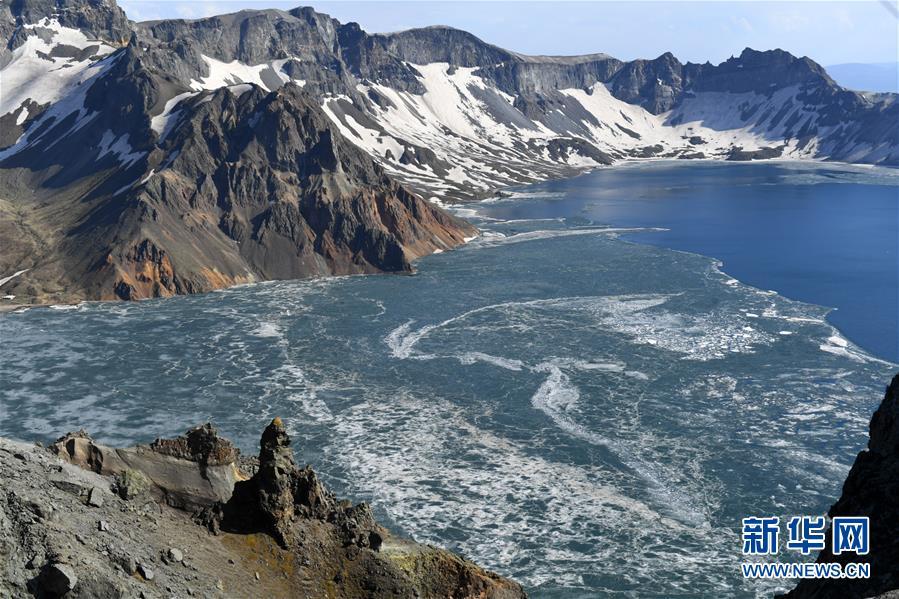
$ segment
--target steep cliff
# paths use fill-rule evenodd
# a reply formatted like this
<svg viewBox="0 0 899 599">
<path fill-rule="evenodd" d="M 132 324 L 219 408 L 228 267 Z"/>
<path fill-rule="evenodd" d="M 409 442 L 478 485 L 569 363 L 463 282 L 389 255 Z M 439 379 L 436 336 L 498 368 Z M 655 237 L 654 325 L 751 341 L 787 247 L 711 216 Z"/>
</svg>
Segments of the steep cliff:
<svg viewBox="0 0 899 599">
<path fill-rule="evenodd" d="M 46 58 L 52 64 L 62 62 L 72 70 L 57 87 L 8 114 L 23 131 L 14 144 L 0 153 L 0 180 L 5 188 L 0 207 L 6 249 L 0 257 L 0 272 L 27 270 L 4 288 L 24 303 L 101 299 L 136 299 L 206 291 L 239 283 L 335 274 L 412 271 L 412 261 L 435 250 L 452 248 L 476 233 L 472 227 L 428 203 L 389 176 L 366 153 L 346 141 L 315 100 L 294 83 L 271 90 L 255 85 L 225 85 L 193 92 L 132 34 L 126 47 L 116 49 L 109 40 L 98 43 L 64 25 L 55 12 L 34 28 L 17 27 L 13 42 L 24 35 L 27 44 L 12 51 L 11 75 L 15 77 L 28 44 L 47 44 L 51 53 L 72 43 L 85 45 L 76 57 Z M 22 20 L 40 8 L 26 2 L 13 5 Z M 90 9 L 106 15 L 115 4 L 88 4 Z"/>
<path fill-rule="evenodd" d="M 817 563 L 830 563 L 865 562 L 870 564 L 872 577 L 865 579 L 803 579 L 795 589 L 785 596 L 791 599 L 846 599 L 875 597 L 891 591 L 899 591 L 899 375 L 896 375 L 887 389 L 884 399 L 871 419 L 868 449 L 859 453 L 844 483 L 841 497 L 831 508 L 828 514 L 831 518 L 839 516 L 867 516 L 870 520 L 870 553 L 864 557 L 849 553 L 833 554 L 830 529 L 826 534 L 827 546 L 818 556 Z"/>
</svg>

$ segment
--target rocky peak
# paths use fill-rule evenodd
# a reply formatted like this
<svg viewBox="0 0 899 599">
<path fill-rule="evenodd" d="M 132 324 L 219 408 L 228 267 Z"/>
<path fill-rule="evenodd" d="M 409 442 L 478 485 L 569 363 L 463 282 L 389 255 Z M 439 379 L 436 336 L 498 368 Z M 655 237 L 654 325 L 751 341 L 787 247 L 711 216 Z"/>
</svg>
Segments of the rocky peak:
<svg viewBox="0 0 899 599">
<path fill-rule="evenodd" d="M 124 45 L 130 37 L 131 25 L 124 12 L 113 0 L 12 0 L 9 4 L 10 13 L 15 20 L 17 26 L 40 23 L 44 18 L 55 19 L 63 26 L 81 30 L 90 36 L 118 45 Z M 19 44 L 15 41 L 11 44 L 11 50 Z"/>
<path fill-rule="evenodd" d="M 146 150 L 155 139 L 150 129 L 148 114 L 161 111 L 168 91 L 177 86 L 165 76 L 148 69 L 145 63 L 146 57 L 137 40 L 137 36 L 132 33 L 128 44 L 108 60 L 110 64 L 85 93 L 84 107 L 98 114 L 95 127 L 110 130 L 120 135 L 128 134 L 130 145 Z"/>
<path fill-rule="evenodd" d="M 733 57 L 716 66 L 689 65 L 695 67 L 691 90 L 696 91 L 724 91 L 732 93 L 755 92 L 761 94 L 768 94 L 781 88 L 798 85 L 802 86 L 837 87 L 822 67 L 807 57 L 798 58 L 781 49 L 758 51 L 746 47 L 739 57 Z"/>
<path fill-rule="evenodd" d="M 281 419 L 276 417 L 265 429 L 261 437 L 258 472 L 248 484 L 255 484 L 258 497 L 258 508 L 261 515 L 281 543 L 285 545 L 290 523 L 294 516 L 293 476 L 297 469 L 290 446 L 290 439 Z"/>
<path fill-rule="evenodd" d="M 188 62 L 190 67 L 200 69 L 203 73 L 190 73 L 182 70 L 175 59 L 173 66 L 184 72 L 178 75 L 198 78 L 208 75 L 207 68 L 200 59 L 202 55 L 227 63 L 236 60 L 253 66 L 277 59 L 294 58 L 302 62 L 311 62 L 326 68 L 335 65 L 337 46 L 336 23 L 329 17 L 311 10 L 297 9 L 288 12 L 272 9 L 262 10 L 247 10 L 193 20 L 176 19 L 138 23 L 135 28 L 144 44 L 164 50 L 175 49 L 180 59 Z M 166 51 L 159 58 L 159 66 L 173 59 Z"/>
<path fill-rule="evenodd" d="M 228 195 L 227 205 L 269 204 L 267 194 L 258 195 L 249 186 L 259 177 L 268 177 L 269 172 L 283 172 L 284 176 L 271 184 L 285 189 L 277 196 L 284 200 L 313 191 L 336 197 L 352 193 L 364 186 L 389 184 L 383 172 L 368 156 L 333 131 L 333 125 L 312 97 L 296 85 L 288 84 L 271 94 L 255 86 L 248 91 L 222 88 L 186 107 L 182 125 L 164 144 L 171 153 L 170 169 L 195 180 L 217 171 L 221 174 L 213 179 L 221 195 Z M 248 178 L 242 182 L 236 176 L 244 172 Z"/>
<path fill-rule="evenodd" d="M 373 36 L 391 53 L 403 60 L 417 64 L 426 64 L 436 62 L 445 62 L 455 66 L 468 67 L 488 66 L 513 59 L 513 53 L 485 42 L 470 33 L 447 26 L 432 26 L 403 31 L 386 35 Z"/>
<path fill-rule="evenodd" d="M 276 462 L 283 458 L 288 460 L 291 465 L 293 465 L 293 460 L 292 451 L 290 448 L 291 440 L 281 418 L 276 416 L 267 427 L 263 431 L 260 441 L 260 464 L 267 461 Z"/>
<path fill-rule="evenodd" d="M 730 59 L 747 68 L 766 68 L 771 69 L 790 68 L 795 69 L 795 74 L 804 74 L 818 78 L 822 78 L 832 83 L 832 81 L 823 68 L 808 57 L 798 57 L 779 48 L 765 51 L 760 51 L 747 47 L 741 53 L 738 59 Z M 728 64 L 729 60 L 723 64 Z"/>
<path fill-rule="evenodd" d="M 609 80 L 609 88 L 616 97 L 630 103 L 639 104 L 654 114 L 664 112 L 672 108 L 677 102 L 683 89 L 683 66 L 670 52 L 666 53 L 653 60 L 637 60 L 626 63 Z"/>
<path fill-rule="evenodd" d="M 317 12 L 311 7 L 298 7 L 289 11 L 289 14 L 315 28 L 321 38 L 324 42 L 332 51 L 336 49 L 337 33 L 337 28 L 340 24 L 336 20 L 325 14 Z"/>
</svg>

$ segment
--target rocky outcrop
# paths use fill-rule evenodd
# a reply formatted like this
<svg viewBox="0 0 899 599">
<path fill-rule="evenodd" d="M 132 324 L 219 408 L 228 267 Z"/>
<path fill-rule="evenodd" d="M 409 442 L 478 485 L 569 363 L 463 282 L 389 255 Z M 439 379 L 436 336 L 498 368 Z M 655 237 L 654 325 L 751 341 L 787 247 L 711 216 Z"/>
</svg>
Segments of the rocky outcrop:
<svg viewBox="0 0 899 599">
<path fill-rule="evenodd" d="M 829 510 L 828 516 L 867 516 L 870 520 L 870 554 L 862 557 L 850 554 L 833 555 L 830 529 L 826 535 L 827 547 L 818 556 L 817 563 L 868 562 L 871 568 L 871 577 L 867 579 L 803 579 L 795 589 L 785 596 L 791 599 L 849 599 L 899 595 L 899 374 L 897 374 L 887 389 L 884 399 L 871 419 L 868 449 L 859 453 L 844 483 L 841 497 Z"/>
<path fill-rule="evenodd" d="M 300 469 L 295 463 L 289 437 L 280 418 L 276 418 L 264 431 L 260 443 L 261 447 L 256 472 L 250 479 L 236 484 L 233 494 L 221 508 L 221 520 L 215 525 L 224 529 L 244 532 L 263 531 L 272 535 L 282 547 L 289 548 L 295 544 L 292 533 L 294 519 L 301 517 L 307 518 L 334 519 L 339 512 L 337 502 L 319 481 L 313 470 L 308 467 Z"/>
<path fill-rule="evenodd" d="M 158 500 L 174 507 L 192 510 L 226 501 L 230 498 L 235 484 L 245 477 L 238 465 L 238 451 L 225 439 L 219 437 L 215 428 L 208 424 L 188 430 L 184 436 L 173 439 L 158 439 L 151 444 L 125 448 L 112 448 L 95 443 L 86 432 L 71 433 L 57 440 L 50 448 L 55 454 L 72 463 L 102 475 L 114 477 L 119 495 L 128 496 L 139 495 L 144 490 L 152 493 Z"/>
<path fill-rule="evenodd" d="M 37 23 L 46 18 L 51 18 L 65 26 L 84 31 L 94 38 L 120 45 L 127 43 L 131 33 L 131 25 L 124 12 L 113 0 L 13 0 L 0 7 L 0 33 L 7 27 L 13 34 L 8 38 L 9 42 L 0 47 L 0 60 L 6 52 L 14 50 L 24 42 L 27 35 L 19 28 L 23 25 Z"/>
<path fill-rule="evenodd" d="M 369 505 L 337 500 L 309 466 L 297 466 L 284 423 L 276 417 L 263 433 L 258 458 L 245 458 L 209 424 L 191 429 L 185 435 L 131 448 L 110 448 L 97 443 L 84 431 L 63 436 L 48 449 L 0 439 L 0 591 L 0 596 L 67 597 L 274 597 L 323 596 L 339 598 L 378 597 L 434 597 L 512 599 L 526 596 L 520 586 L 449 552 L 395 536 L 377 523 Z"/>
</svg>

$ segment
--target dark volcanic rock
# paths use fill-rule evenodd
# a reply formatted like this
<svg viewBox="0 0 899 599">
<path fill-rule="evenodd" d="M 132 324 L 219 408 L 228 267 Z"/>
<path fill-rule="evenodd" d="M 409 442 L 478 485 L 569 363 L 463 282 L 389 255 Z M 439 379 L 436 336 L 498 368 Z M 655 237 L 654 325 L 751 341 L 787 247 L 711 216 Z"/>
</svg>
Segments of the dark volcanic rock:
<svg viewBox="0 0 899 599">
<path fill-rule="evenodd" d="M 39 592 L 51 597 L 60 597 L 73 590 L 78 583 L 78 578 L 74 570 L 70 565 L 57 563 L 53 563 L 45 567 L 38 578 L 36 587 Z"/>
<path fill-rule="evenodd" d="M 684 87 L 683 76 L 683 65 L 670 53 L 666 53 L 654 60 L 637 60 L 625 64 L 610 80 L 610 89 L 616 97 L 630 103 L 640 104 L 649 111 L 655 114 L 667 111 L 675 105 Z"/>
<path fill-rule="evenodd" d="M 216 428 L 208 423 L 188 430 L 185 435 L 170 439 L 157 439 L 149 446 L 152 450 L 158 453 L 196 462 L 204 469 L 208 467 L 238 462 L 239 454 L 238 450 L 226 439 L 219 436 Z"/>
<path fill-rule="evenodd" d="M 555 159 L 563 161 L 580 156 L 580 157 L 592 159 L 599 164 L 610 165 L 614 162 L 613 157 L 581 139 L 575 138 L 557 138 L 551 140 L 547 145 L 548 154 Z"/>
<path fill-rule="evenodd" d="M 387 35 L 371 36 L 388 51 L 403 60 L 417 64 L 427 64 L 437 62 L 445 62 L 455 66 L 474 67 L 496 64 L 513 58 L 513 53 L 484 42 L 468 32 L 445 26 L 433 26 L 403 31 Z"/>
<path fill-rule="evenodd" d="M 830 509 L 828 516 L 867 516 L 870 520 L 870 554 L 865 556 L 844 553 L 835 556 L 832 551 L 830 529 L 826 535 L 827 547 L 819 555 L 817 563 L 868 562 L 871 568 L 871 577 L 867 579 L 809 579 L 801 581 L 786 597 L 793 599 L 848 599 L 872 597 L 899 589 L 899 374 L 897 374 L 887 389 L 884 399 L 871 419 L 868 449 L 859 453 L 844 483 L 841 497 Z"/>
<path fill-rule="evenodd" d="M 782 155 L 784 146 L 778 147 L 769 147 L 751 151 L 746 151 L 741 148 L 734 148 L 728 155 L 726 160 L 733 161 L 743 161 L 760 160 L 776 158 Z"/>
<path fill-rule="evenodd" d="M 244 532 L 265 531 L 272 535 L 282 547 L 288 548 L 296 545 L 293 523 L 296 518 L 314 518 L 336 522 L 345 543 L 365 547 L 379 545 L 385 531 L 376 524 L 369 508 L 363 504 L 354 507 L 339 504 L 330 492 L 322 485 L 314 471 L 310 467 L 300 468 L 295 464 L 289 436 L 280 418 L 275 418 L 265 430 L 261 438 L 258 469 L 251 479 L 236 483 L 232 497 L 222 508 L 221 529 Z"/>
<path fill-rule="evenodd" d="M 24 183 L 15 173 L 27 168 L 29 188 L 45 173 L 46 198 L 59 207 L 54 214 L 64 235 L 57 245 L 44 248 L 50 254 L 9 287 L 15 294 L 41 301 L 53 286 L 64 285 L 75 299 L 136 299 L 202 292 L 239 283 L 320 275 L 412 271 L 412 261 L 437 249 L 452 248 L 474 233 L 474 228 L 428 203 L 388 177 L 368 155 L 344 139 L 311 95 L 291 84 L 269 93 L 257 87 L 237 93 L 226 87 L 187 102 L 175 117 L 178 125 L 161 141 L 149 126 L 149 114 L 158 109 L 159 89 L 177 89 L 177 83 L 147 67 L 147 55 L 133 42 L 110 61 L 110 65 L 87 90 L 85 100 L 99 116 L 60 143 L 54 130 L 5 162 L 14 187 Z M 111 138 L 127 140 L 129 153 L 136 157 L 124 168 L 99 150 Z M 65 132 L 72 123 L 53 124 Z M 97 160 L 112 170 L 98 169 Z M 120 88 L 124 97 L 110 93 Z"/>
<path fill-rule="evenodd" d="M 691 86 L 694 91 L 720 91 L 732 93 L 755 92 L 763 94 L 785 87 L 804 84 L 835 86 L 833 81 L 822 67 L 806 57 L 798 58 L 782 50 L 758 51 L 746 47 L 739 57 L 733 57 L 717 66 L 705 65 L 687 65 Z"/>
</svg>

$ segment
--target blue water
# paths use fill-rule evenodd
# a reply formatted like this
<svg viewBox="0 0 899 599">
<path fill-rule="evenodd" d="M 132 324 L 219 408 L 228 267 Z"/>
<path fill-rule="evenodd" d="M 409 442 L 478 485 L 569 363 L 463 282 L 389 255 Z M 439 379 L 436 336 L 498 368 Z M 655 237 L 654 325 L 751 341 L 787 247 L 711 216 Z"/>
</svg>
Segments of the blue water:
<svg viewBox="0 0 899 599">
<path fill-rule="evenodd" d="M 790 584 L 747 582 L 740 577 L 739 520 L 747 515 L 821 515 L 833 503 L 855 455 L 866 444 L 868 420 L 897 366 L 868 352 L 825 318 L 833 314 L 822 299 L 807 304 L 779 294 L 767 279 L 755 287 L 735 279 L 734 265 L 763 248 L 721 243 L 716 258 L 670 249 L 678 238 L 694 252 L 708 237 L 678 231 L 689 222 L 667 206 L 691 203 L 690 192 L 665 192 L 690 185 L 709 198 L 752 200 L 747 189 L 763 189 L 772 200 L 789 206 L 800 190 L 809 204 L 835 167 L 808 167 L 788 185 L 773 165 L 679 166 L 662 164 L 616 171 L 520 190 L 514 197 L 463 208 L 484 234 L 463 248 L 422 259 L 415 276 L 365 276 L 253 285 L 205 295 L 135 303 L 95 303 L 71 309 L 36 309 L 0 317 L 0 435 L 45 440 L 83 426 L 105 443 L 131 443 L 179 433 L 192 424 L 211 419 L 245 451 L 256 452 L 259 432 L 274 414 L 286 418 L 300 459 L 314 465 L 339 495 L 371 502 L 379 519 L 396 532 L 452 549 L 523 582 L 534 597 L 764 597 Z M 844 171 L 841 192 L 862 198 L 880 194 L 889 173 Z M 864 222 L 866 199 L 846 206 L 845 219 Z M 645 216 L 621 212 L 626 197 L 644 203 Z M 623 231 L 609 223 L 671 229 L 665 231 Z M 770 223 L 764 218 L 743 218 L 737 228 Z"/>
<path fill-rule="evenodd" d="M 512 202 L 493 205 L 483 212 L 488 215 L 511 219 L 541 215 L 580 217 L 621 226 L 666 227 L 668 231 L 628 237 L 646 243 L 712 256 L 723 262 L 723 269 L 742 282 L 795 299 L 834 308 L 827 318 L 852 340 L 879 357 L 899 363 L 899 171 L 842 165 L 810 165 L 803 163 L 734 164 L 672 162 L 602 170 L 574 179 L 550 182 L 528 188 L 528 194 L 546 193 L 547 199 L 542 207 Z"/>
</svg>

